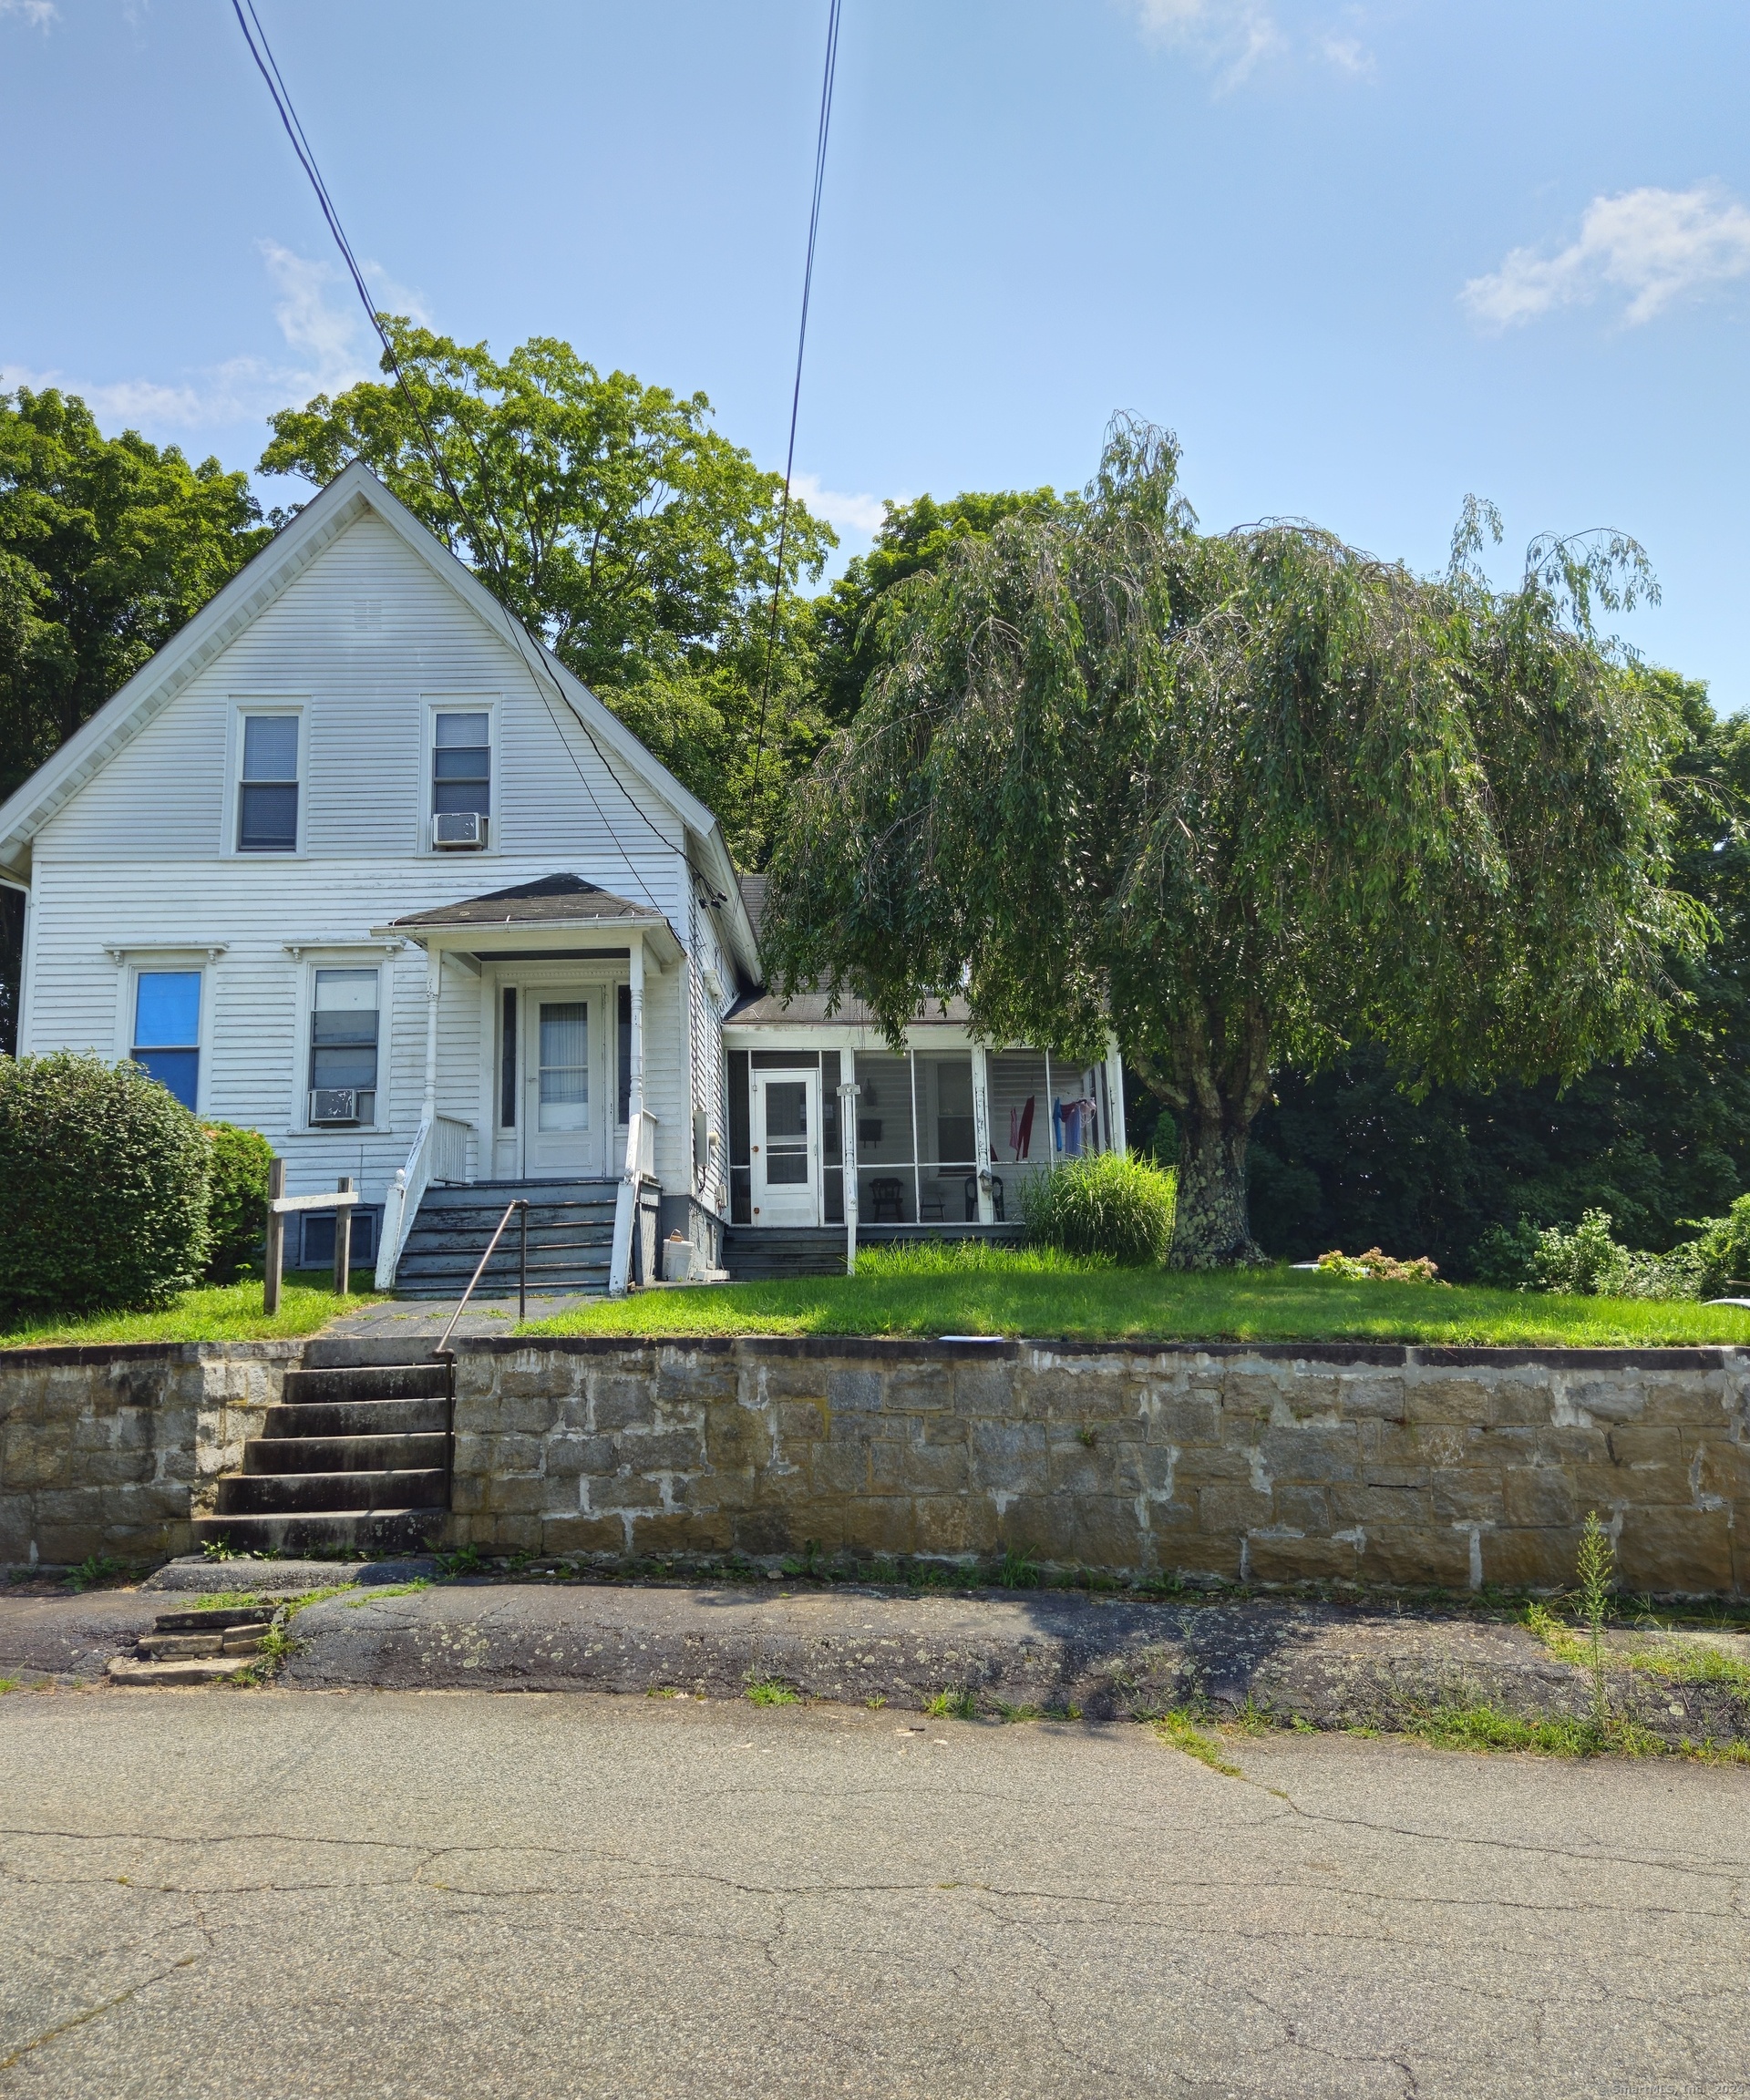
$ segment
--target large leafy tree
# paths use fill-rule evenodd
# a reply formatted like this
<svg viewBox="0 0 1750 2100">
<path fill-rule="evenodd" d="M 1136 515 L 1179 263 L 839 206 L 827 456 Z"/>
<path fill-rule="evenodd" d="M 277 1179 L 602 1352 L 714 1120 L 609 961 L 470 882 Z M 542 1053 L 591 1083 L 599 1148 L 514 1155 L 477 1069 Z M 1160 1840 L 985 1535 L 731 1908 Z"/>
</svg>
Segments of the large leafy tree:
<svg viewBox="0 0 1750 2100">
<path fill-rule="evenodd" d="M 1667 1036 L 1600 1063 L 1571 1083 L 1509 1081 L 1486 1093 L 1446 1086 L 1413 1096 L 1376 1045 L 1363 1043 L 1320 1073 L 1280 1073 L 1255 1130 L 1253 1217 L 1270 1252 L 1300 1259 L 1335 1245 L 1430 1253 L 1453 1274 L 1467 1274 L 1471 1249 L 1488 1226 L 1529 1216 L 1539 1224 L 1573 1223 L 1590 1207 L 1607 1209 L 1632 1244 L 1662 1250 L 1689 1236 L 1684 1221 L 1722 1211 L 1750 1185 L 1750 719 L 1718 719 L 1701 684 L 1659 671 L 1648 674 L 1681 712 L 1688 741 L 1673 762 L 1673 883 L 1712 910 L 1721 936 L 1703 955 L 1672 960 L 1682 993 Z"/>
<path fill-rule="evenodd" d="M 1672 813 L 1662 787 L 1682 718 L 1656 685 L 1631 676 L 1592 631 L 1592 611 L 1643 583 L 1632 543 L 1539 545 L 1518 590 L 1498 594 L 1477 567 L 1482 520 L 1467 516 L 1448 576 L 1430 582 L 1302 524 L 1271 524 L 1206 537 L 1177 490 L 1178 448 L 1163 432 L 1119 421 L 1083 504 L 1066 516 L 1017 515 L 952 549 L 936 570 L 892 591 L 879 626 L 880 663 L 860 711 L 801 785 L 774 864 L 767 953 L 784 987 L 817 979 L 868 1000 L 894 1034 L 922 1002 L 962 989 L 984 1034 L 1091 1054 L 1109 1025 L 1178 1119 L 1179 1193 L 1172 1261 L 1193 1267 L 1256 1258 L 1247 1211 L 1247 1139 L 1280 1064 L 1316 1068 L 1362 1035 L 1383 1045 L 1421 1084 L 1488 1081 L 1507 1072 L 1572 1074 L 1639 1043 L 1664 1011 L 1668 955 L 1700 949 L 1707 914 L 1668 887 Z"/>
<path fill-rule="evenodd" d="M 83 400 L 51 390 L 0 395 L 0 798 L 10 793 L 160 647 L 270 537 L 243 474 L 224 471 L 214 458 L 192 466 L 175 447 L 160 449 L 131 431 L 106 439 Z"/>
<path fill-rule="evenodd" d="M 370 381 L 275 416 L 261 470 L 324 483 L 355 458 L 364 461 L 716 810 L 744 854 L 757 852 L 791 767 L 813 755 L 825 733 L 805 676 L 810 610 L 796 594 L 799 579 L 818 577 L 835 536 L 798 500 L 783 526 L 783 482 L 712 427 L 710 402 L 595 368 L 561 340 L 537 337 L 496 358 L 486 345 L 465 345 L 397 318 L 383 316 L 403 381 Z M 784 610 L 767 690 L 767 642 L 782 535 Z"/>
</svg>

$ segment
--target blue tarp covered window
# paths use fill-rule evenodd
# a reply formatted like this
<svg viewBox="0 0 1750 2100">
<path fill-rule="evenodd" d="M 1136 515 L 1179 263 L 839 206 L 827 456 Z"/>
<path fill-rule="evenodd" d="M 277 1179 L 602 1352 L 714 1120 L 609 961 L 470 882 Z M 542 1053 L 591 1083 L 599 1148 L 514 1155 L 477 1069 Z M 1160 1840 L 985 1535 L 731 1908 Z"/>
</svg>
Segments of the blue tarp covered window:
<svg viewBox="0 0 1750 2100">
<path fill-rule="evenodd" d="M 137 977 L 132 1058 L 191 1111 L 196 1107 L 199 1075 L 201 972 L 198 971 L 141 971 Z"/>
</svg>

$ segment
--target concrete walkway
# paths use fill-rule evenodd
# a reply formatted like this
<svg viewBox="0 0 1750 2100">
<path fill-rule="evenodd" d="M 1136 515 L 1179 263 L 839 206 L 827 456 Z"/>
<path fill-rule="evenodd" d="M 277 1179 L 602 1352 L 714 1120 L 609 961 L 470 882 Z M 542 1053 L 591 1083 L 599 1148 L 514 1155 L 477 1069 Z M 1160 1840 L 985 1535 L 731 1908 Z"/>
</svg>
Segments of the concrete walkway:
<svg viewBox="0 0 1750 2100">
<path fill-rule="evenodd" d="M 341 1316 L 320 1330 L 323 1338 L 364 1338 L 402 1341 L 440 1337 L 456 1310 L 459 1298 L 445 1301 L 388 1300 Z M 457 1337 L 491 1337 L 510 1333 L 518 1323 L 518 1301 L 514 1294 L 507 1298 L 475 1295 L 456 1329 Z M 528 1318 L 531 1321 L 549 1320 L 601 1300 L 598 1293 L 529 1293 Z"/>
<path fill-rule="evenodd" d="M 1750 2094 L 1743 2047 L 1750 1786 L 1743 1772 L 1661 1761 L 1489 1759 L 1334 1736 L 1274 1735 L 1230 1750 L 1244 1776 L 1222 1777 L 1133 1725 L 948 1724 L 851 1707 L 757 1709 L 679 1700 L 213 1692 L 15 1695 L 0 1701 L 0 1850 L 5 1879 L 0 1990 L 0 2088 L 13 2100 L 1550 2100 Z"/>
</svg>

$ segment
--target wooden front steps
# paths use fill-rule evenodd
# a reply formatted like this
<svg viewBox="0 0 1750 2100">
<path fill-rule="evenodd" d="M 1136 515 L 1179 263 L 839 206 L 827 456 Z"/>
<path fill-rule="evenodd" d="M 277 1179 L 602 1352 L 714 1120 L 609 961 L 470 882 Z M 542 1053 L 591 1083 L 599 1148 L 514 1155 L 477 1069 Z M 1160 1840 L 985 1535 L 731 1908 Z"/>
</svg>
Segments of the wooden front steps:
<svg viewBox="0 0 1750 2100">
<path fill-rule="evenodd" d="M 609 1177 L 571 1180 L 519 1180 L 435 1185 L 423 1197 L 396 1267 L 395 1289 L 398 1298 L 459 1299 L 509 1203 L 519 1198 L 528 1199 L 528 1286 L 530 1293 L 606 1293 L 609 1282 L 618 1180 Z M 519 1281 L 520 1224 L 515 1216 L 504 1229 L 476 1296 L 499 1297 L 516 1294 Z"/>
</svg>

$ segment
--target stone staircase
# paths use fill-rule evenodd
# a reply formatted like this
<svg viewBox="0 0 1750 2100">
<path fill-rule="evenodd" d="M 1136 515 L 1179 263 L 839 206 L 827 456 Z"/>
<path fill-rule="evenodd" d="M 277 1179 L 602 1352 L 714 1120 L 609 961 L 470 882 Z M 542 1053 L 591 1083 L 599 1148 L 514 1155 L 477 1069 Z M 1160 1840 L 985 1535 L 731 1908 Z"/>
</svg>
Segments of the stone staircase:
<svg viewBox="0 0 1750 2100">
<path fill-rule="evenodd" d="M 218 1480 L 215 1513 L 194 1523 L 196 1544 L 225 1543 L 237 1552 L 416 1552 L 441 1529 L 449 1501 L 450 1372 L 443 1362 L 396 1364 L 341 1364 L 286 1372 L 282 1404 L 267 1410 L 262 1435 L 246 1441 L 242 1473 Z"/>
<path fill-rule="evenodd" d="M 396 1267 L 396 1295 L 414 1299 L 459 1299 L 508 1204 L 516 1198 L 528 1198 L 529 1291 L 545 1293 L 607 1292 L 618 1182 L 608 1177 L 566 1181 L 491 1181 L 433 1186 L 424 1195 Z M 519 1221 L 513 1217 L 499 1240 L 476 1296 L 500 1297 L 517 1292 L 519 1275 Z"/>
</svg>

